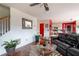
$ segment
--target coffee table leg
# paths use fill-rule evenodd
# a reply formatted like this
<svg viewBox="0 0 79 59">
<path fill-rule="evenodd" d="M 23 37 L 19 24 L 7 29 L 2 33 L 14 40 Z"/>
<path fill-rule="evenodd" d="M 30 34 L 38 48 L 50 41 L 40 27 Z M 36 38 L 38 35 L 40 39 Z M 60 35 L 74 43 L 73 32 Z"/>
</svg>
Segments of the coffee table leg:
<svg viewBox="0 0 79 59">
<path fill-rule="evenodd" d="M 44 51 L 42 51 L 43 57 L 44 55 Z"/>
</svg>

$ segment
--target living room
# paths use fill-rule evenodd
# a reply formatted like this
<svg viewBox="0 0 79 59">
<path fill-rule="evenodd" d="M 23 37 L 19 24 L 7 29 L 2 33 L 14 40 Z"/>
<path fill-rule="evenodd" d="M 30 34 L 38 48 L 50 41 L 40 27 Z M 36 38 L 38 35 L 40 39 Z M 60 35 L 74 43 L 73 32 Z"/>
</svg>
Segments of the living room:
<svg viewBox="0 0 79 59">
<path fill-rule="evenodd" d="M 55 56 L 55 55 L 58 56 L 66 56 L 70 55 L 70 56 L 74 55 L 75 56 L 79 56 L 79 45 L 78 38 L 75 37 L 78 37 L 79 29 L 79 23 L 78 25 L 79 21 L 78 22 L 79 18 L 79 15 L 78 17 L 79 13 L 79 4 L 75 3 L 76 4 L 66 3 L 38 3 L 34 5 L 36 6 L 31 6 L 30 7 L 31 3 L 10 3 L 12 4 L 7 3 L 3 3 L 1 4 L 0 5 L 0 10 L 1 8 L 0 14 L 1 12 L 3 13 L 0 15 L 0 19 L 3 20 L 6 18 L 5 16 L 9 17 L 8 20 L 4 21 L 0 21 L 1 23 L 1 27 L 0 27 L 1 32 L 0 41 L 0 55 L 7 55 L 4 46 L 1 45 L 5 42 L 4 41 L 18 40 L 20 41 L 19 45 L 17 45 L 15 50 L 20 51 L 24 46 L 24 50 L 26 46 L 27 48 L 27 45 L 31 44 L 32 45 L 37 45 L 39 47 L 38 45 L 41 38 L 47 39 L 48 44 L 52 45 L 51 47 L 47 46 L 52 49 L 52 47 L 54 52 L 57 48 L 57 51 L 54 53 L 51 52 L 53 51 L 46 52 L 48 57 L 48 55 Z M 27 56 L 27 53 L 29 52 L 24 53 L 25 51 L 25 50 L 22 52 L 12 53 L 12 52 L 11 50 L 8 54 L 10 57 L 10 55 L 14 55 L 15 57 L 15 53 L 18 57 L 18 54 L 25 56 Z M 34 52 L 30 55 L 34 56 L 37 56 L 37 55 L 34 51 L 31 52 Z M 63 39 L 65 41 L 66 38 L 71 41 L 67 41 L 63 43 Z M 34 37 L 37 36 L 37 38 L 40 34 L 40 38 L 39 40 L 36 38 Z M 72 52 L 70 52 L 67 54 L 68 51 L 67 50 L 71 51 L 72 49 Z M 45 53 L 41 53 L 41 54 L 43 57 Z M 29 50 L 29 46 L 26 50 L 28 51 Z M 63 49 L 64 47 L 66 48 L 67 46 L 67 49 Z M 76 41 L 77 38 L 77 42 L 72 42 L 75 41 Z M 5 24 L 8 24 L 6 27 Z M 76 48 L 76 51 L 73 49 Z M 73 52 L 74 50 L 75 52 L 75 53 Z M 50 9 L 45 9 L 48 8 Z M 73 43 L 68 43 L 71 42 Z M 2 14 L 3 16 L 1 16 Z M 5 27 L 5 31 L 4 29 Z M 73 38 L 74 36 L 75 38 Z M 72 39 L 76 39 L 74 40 Z M 35 55 L 33 54 L 35 53 Z M 39 56 L 40 56 L 39 54 L 38 57 Z M 29 24 L 31 25 L 28 25 Z M 67 44 L 64 44 L 65 43 Z M 58 45 L 59 44 L 61 45 Z M 63 46 L 64 45 L 66 46 Z"/>
</svg>

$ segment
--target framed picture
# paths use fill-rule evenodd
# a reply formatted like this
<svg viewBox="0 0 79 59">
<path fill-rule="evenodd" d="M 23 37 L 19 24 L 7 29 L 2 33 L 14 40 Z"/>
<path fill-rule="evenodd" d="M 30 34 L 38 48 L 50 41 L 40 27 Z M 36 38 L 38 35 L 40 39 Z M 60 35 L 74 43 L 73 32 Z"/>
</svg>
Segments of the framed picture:
<svg viewBox="0 0 79 59">
<path fill-rule="evenodd" d="M 32 21 L 33 20 L 27 20 L 29 19 L 22 18 L 22 29 L 32 29 L 33 24 Z"/>
</svg>

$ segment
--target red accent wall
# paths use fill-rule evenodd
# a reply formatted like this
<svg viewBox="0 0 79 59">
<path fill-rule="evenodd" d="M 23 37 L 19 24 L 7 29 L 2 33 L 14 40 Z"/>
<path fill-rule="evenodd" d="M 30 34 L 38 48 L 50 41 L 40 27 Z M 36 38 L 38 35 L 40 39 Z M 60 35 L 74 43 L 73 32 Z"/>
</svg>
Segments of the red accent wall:
<svg viewBox="0 0 79 59">
<path fill-rule="evenodd" d="M 73 24 L 73 32 L 76 32 L 76 21 L 74 21 Z"/>
<path fill-rule="evenodd" d="M 44 35 L 44 23 L 40 23 L 40 33 L 43 37 Z"/>
<path fill-rule="evenodd" d="M 76 21 L 72 21 L 74 22 L 62 23 L 62 28 L 63 32 L 64 32 L 67 26 L 70 25 L 72 26 L 72 32 L 76 32 Z"/>
<path fill-rule="evenodd" d="M 50 18 L 49 23 L 49 35 L 51 35 L 52 25 L 52 20 Z"/>
<path fill-rule="evenodd" d="M 52 23 L 53 25 L 51 18 L 49 21 L 49 35 L 51 38 L 52 32 Z M 50 44 L 52 44 L 52 39 L 50 38 L 51 42 L 50 40 Z"/>
</svg>

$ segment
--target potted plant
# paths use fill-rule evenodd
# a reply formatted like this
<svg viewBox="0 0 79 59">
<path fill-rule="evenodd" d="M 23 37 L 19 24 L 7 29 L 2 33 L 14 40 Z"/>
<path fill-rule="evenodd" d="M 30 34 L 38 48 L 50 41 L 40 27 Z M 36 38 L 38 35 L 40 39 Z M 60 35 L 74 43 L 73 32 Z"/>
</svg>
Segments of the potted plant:
<svg viewBox="0 0 79 59">
<path fill-rule="evenodd" d="M 4 41 L 4 44 L 1 45 L 4 46 L 5 50 L 6 48 L 7 55 L 13 55 L 15 51 L 16 46 L 21 42 L 18 40 L 11 40 L 10 42 L 8 41 Z"/>
</svg>

